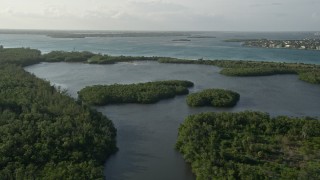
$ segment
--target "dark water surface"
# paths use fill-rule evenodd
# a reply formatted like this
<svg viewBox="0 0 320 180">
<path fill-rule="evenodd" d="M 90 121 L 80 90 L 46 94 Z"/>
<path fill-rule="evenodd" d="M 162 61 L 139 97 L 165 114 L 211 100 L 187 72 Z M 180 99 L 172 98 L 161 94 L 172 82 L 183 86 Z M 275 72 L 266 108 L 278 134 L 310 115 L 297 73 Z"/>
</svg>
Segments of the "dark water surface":
<svg viewBox="0 0 320 180">
<path fill-rule="evenodd" d="M 208 107 L 202 108 L 191 108 L 186 105 L 184 96 L 180 96 L 151 105 L 127 104 L 98 107 L 96 109 L 112 119 L 118 131 L 117 144 L 120 150 L 107 161 L 105 171 L 106 176 L 108 180 L 187 180 L 195 179 L 190 168 L 184 161 L 179 153 L 175 151 L 174 146 L 177 136 L 179 126 L 187 115 L 196 113 L 212 111 L 227 111 L 236 112 L 246 110 L 257 110 L 270 113 L 272 115 L 307 116 L 320 117 L 320 86 L 309 84 L 299 80 L 296 75 L 278 75 L 262 77 L 229 77 L 218 74 L 219 68 L 211 66 L 195 65 L 159 64 L 155 62 L 136 62 L 132 63 L 121 63 L 113 65 L 93 65 L 73 63 L 43 63 L 24 68 L 39 77 L 48 80 L 52 83 L 68 90 L 71 96 L 77 98 L 77 91 L 86 86 L 97 84 L 132 83 L 173 79 L 194 81 L 195 85 L 190 92 L 195 92 L 207 88 L 225 88 L 239 92 L 241 97 L 237 106 L 229 109 Z"/>
</svg>

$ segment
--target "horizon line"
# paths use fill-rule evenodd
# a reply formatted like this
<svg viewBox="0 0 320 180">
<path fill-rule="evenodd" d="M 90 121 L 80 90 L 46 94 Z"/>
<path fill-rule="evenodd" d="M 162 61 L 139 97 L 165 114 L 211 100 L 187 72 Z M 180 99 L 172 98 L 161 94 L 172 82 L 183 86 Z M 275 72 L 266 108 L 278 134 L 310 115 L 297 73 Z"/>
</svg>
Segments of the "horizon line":
<svg viewBox="0 0 320 180">
<path fill-rule="evenodd" d="M 92 30 L 86 29 L 34 29 L 28 28 L 24 29 L 16 28 L 0 28 L 0 31 L 62 31 L 60 32 L 67 31 L 73 31 L 86 32 L 90 31 L 94 32 L 103 31 L 108 32 L 106 31 L 112 32 L 110 31 L 127 32 L 262 32 L 260 33 L 267 32 L 311 32 L 319 32 L 320 30 L 133 30 L 135 29 L 127 30 L 118 30 L 98 29 L 94 29 L 96 30 L 90 29 Z"/>
</svg>

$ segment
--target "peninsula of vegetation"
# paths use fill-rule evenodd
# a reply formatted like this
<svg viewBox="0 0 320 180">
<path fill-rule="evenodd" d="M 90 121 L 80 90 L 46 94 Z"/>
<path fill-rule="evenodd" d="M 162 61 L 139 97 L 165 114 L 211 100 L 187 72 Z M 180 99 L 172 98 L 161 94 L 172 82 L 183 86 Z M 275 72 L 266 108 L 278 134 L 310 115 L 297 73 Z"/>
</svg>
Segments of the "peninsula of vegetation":
<svg viewBox="0 0 320 180">
<path fill-rule="evenodd" d="M 106 37 L 110 38 L 115 37 L 158 37 L 179 36 L 183 37 L 187 36 L 191 36 L 191 34 L 186 32 L 160 32 L 153 31 L 155 32 L 135 31 L 137 32 L 131 31 L 121 31 L 123 32 L 115 31 L 90 31 L 74 30 L 70 31 L 66 30 L 8 30 L 0 29 L 0 34 L 19 34 L 38 35 L 42 35 L 47 36 L 53 38 L 83 38 L 102 37 L 100 38 Z"/>
<path fill-rule="evenodd" d="M 206 89 L 202 91 L 197 93 L 193 93 L 188 95 L 186 101 L 189 106 L 196 107 L 204 106 L 223 107 L 234 107 L 239 100 L 240 96 L 238 93 L 229 90 L 219 89 Z"/>
<path fill-rule="evenodd" d="M 197 39 L 195 38 L 202 39 L 213 38 L 217 38 L 214 36 L 209 36 L 197 35 L 193 35 L 195 36 L 190 36 L 187 38 L 194 38 Z"/>
<path fill-rule="evenodd" d="M 154 60 L 154 61 L 158 59 L 158 57 L 154 57 L 134 56 L 112 56 L 108 55 L 96 54 L 89 52 L 85 51 L 81 52 L 75 52 L 55 51 L 50 52 L 50 53 L 42 55 L 42 61 L 47 62 L 79 62 L 93 64 L 113 64 L 118 62 L 139 61 L 149 60 L 150 61 Z"/>
<path fill-rule="evenodd" d="M 192 87 L 193 83 L 189 81 L 169 80 L 171 81 L 160 81 L 143 83 L 133 84 L 128 84 L 100 85 L 88 86 L 78 92 L 79 98 L 82 101 L 88 104 L 95 105 L 104 105 L 118 103 L 137 103 L 146 104 L 155 103 L 162 99 L 166 99 L 175 97 L 177 95 L 184 95 L 189 93 L 188 87 Z"/>
<path fill-rule="evenodd" d="M 118 62 L 139 61 L 156 61 L 160 63 L 192 64 L 198 64 L 211 65 L 223 68 L 220 73 L 224 75 L 231 76 L 264 76 L 280 74 L 297 74 L 301 80 L 311 83 L 316 84 L 320 84 L 320 65 L 297 63 L 282 63 L 274 62 L 252 61 L 245 61 L 223 60 L 186 60 L 174 58 L 160 57 L 128 56 L 112 56 L 108 55 L 94 54 L 90 52 L 72 52 L 57 51 L 56 50 L 37 58 L 45 62 L 79 62 L 95 64 L 113 64 Z"/>
<path fill-rule="evenodd" d="M 1 65 L 0 70 L 0 135 L 0 174 L 0 179 L 22 179 L 26 178 L 31 179 L 39 178 L 44 179 L 66 179 L 72 177 L 76 177 L 80 179 L 94 179 L 103 177 L 103 166 L 108 156 L 112 153 L 116 151 L 115 141 L 116 131 L 111 121 L 97 112 L 87 107 L 76 103 L 73 99 L 66 95 L 57 91 L 49 83 L 39 79 L 20 68 L 13 65 Z"/>
<path fill-rule="evenodd" d="M 197 60 L 190 60 L 164 57 L 160 57 L 152 56 L 154 57 L 136 56 L 115 56 L 96 54 L 87 51 L 77 52 L 53 51 L 49 53 L 41 55 L 41 51 L 27 48 L 4 48 L 0 45 L 0 54 L 4 62 L 9 63 L 16 63 L 22 65 L 30 65 L 42 62 L 77 62 L 93 64 L 113 64 L 119 62 L 146 61 L 155 61 L 161 63 L 190 64 L 199 64 L 216 66 L 222 68 L 220 72 L 221 74 L 229 76 L 264 76 L 282 74 L 297 74 L 301 80 L 309 83 L 320 84 L 320 65 L 299 63 L 284 63 L 276 62 L 254 61 L 230 60 L 205 60 L 201 59 Z M 15 57 L 14 60 L 9 57 Z"/>
<path fill-rule="evenodd" d="M 320 175 L 320 156 L 319 152 L 320 148 L 320 121 L 308 118 L 291 118 L 283 116 L 272 118 L 267 114 L 258 112 L 242 112 L 238 113 L 205 113 L 189 116 L 180 127 L 176 148 L 182 153 L 185 160 L 191 164 L 193 171 L 198 179 L 300 179 L 319 179 Z"/>
<path fill-rule="evenodd" d="M 180 42 L 187 42 L 192 40 L 189 39 L 175 39 L 171 41 Z"/>
<path fill-rule="evenodd" d="M 112 122 L 100 113 L 82 104 L 76 102 L 64 92 L 57 91 L 50 83 L 40 79 L 23 70 L 20 66 L 24 66 L 36 63 L 41 61 L 40 51 L 36 50 L 19 48 L 17 49 L 4 49 L 0 46 L 0 161 L 0 179 L 103 179 L 103 174 L 104 164 L 109 155 L 117 151 L 115 136 L 116 138 L 116 130 Z"/>
<path fill-rule="evenodd" d="M 126 32 L 118 33 L 120 32 L 115 33 L 109 32 L 103 32 L 99 33 L 95 32 L 89 33 L 91 32 L 75 32 L 77 33 L 71 32 L 50 32 L 45 34 L 48 35 L 46 36 L 53 38 L 81 38 L 100 37 L 110 37 L 108 38 L 117 37 L 158 37 L 177 36 L 185 36 L 190 34 L 185 33 L 173 32 Z"/>
<path fill-rule="evenodd" d="M 224 60 L 186 60 L 174 58 L 159 58 L 157 62 L 162 63 L 187 64 L 196 64 L 211 65 L 223 68 L 220 72 L 221 74 L 229 76 L 264 76 L 282 74 L 297 74 L 299 77 L 299 79 L 309 83 L 316 84 L 320 84 L 320 65 L 299 63 L 290 63 L 270 62 L 260 61 Z"/>
<path fill-rule="evenodd" d="M 242 42 L 242 45 L 248 47 L 252 47 L 271 48 L 280 48 L 295 49 L 314 50 L 320 50 L 320 39 L 313 39 L 293 40 L 278 40 L 258 39 L 228 39 L 230 40 L 225 40 L 225 42 Z"/>
</svg>

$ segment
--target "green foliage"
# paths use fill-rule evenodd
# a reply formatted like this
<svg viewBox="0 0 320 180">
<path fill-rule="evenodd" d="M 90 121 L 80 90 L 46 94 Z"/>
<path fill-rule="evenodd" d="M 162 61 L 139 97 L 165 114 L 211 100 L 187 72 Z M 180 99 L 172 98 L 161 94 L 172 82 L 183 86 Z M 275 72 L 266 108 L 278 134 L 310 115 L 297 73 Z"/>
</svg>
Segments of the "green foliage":
<svg viewBox="0 0 320 180">
<path fill-rule="evenodd" d="M 299 73 L 299 79 L 304 81 L 307 82 L 314 84 L 320 84 L 320 71 L 307 71 L 309 72 L 305 72 Z"/>
<path fill-rule="evenodd" d="M 0 65 L 0 179 L 103 179 L 103 174 L 104 162 L 110 154 L 117 150 L 115 141 L 116 131 L 112 122 L 101 114 L 84 105 L 77 104 L 72 98 L 61 93 L 48 83 L 26 72 L 21 68 L 11 65 Z"/>
<path fill-rule="evenodd" d="M 80 52 L 72 51 L 74 52 L 58 51 L 53 51 L 49 53 L 42 55 L 44 61 L 49 62 L 80 62 L 92 64 L 113 64 L 119 62 L 141 61 L 149 60 L 153 60 L 153 61 L 158 59 L 158 57 L 154 57 L 134 56 L 115 56 L 96 54 L 86 51 Z"/>
<path fill-rule="evenodd" d="M 47 54 L 42 55 L 43 60 L 46 62 L 85 62 L 90 58 L 94 56 L 94 54 L 90 52 L 85 51 L 81 52 L 77 52 L 73 51 L 74 52 L 57 51 L 53 51 Z"/>
<path fill-rule="evenodd" d="M 175 58 L 161 57 L 127 56 L 115 56 L 96 54 L 87 51 L 77 52 L 53 51 L 47 54 L 41 55 L 41 51 L 27 48 L 4 48 L 1 45 L 0 52 L 0 64 L 16 64 L 24 66 L 35 64 L 42 61 L 49 62 L 80 62 L 94 64 L 113 64 L 119 62 L 144 61 L 148 60 L 153 61 L 157 61 L 160 63 L 194 64 L 198 64 L 218 66 L 223 68 L 219 73 L 230 76 L 262 76 L 280 74 L 299 74 L 300 79 L 309 83 L 318 84 L 320 83 L 319 77 L 320 71 L 320 66 L 318 65 L 290 63 L 264 62 L 252 61 L 242 61 L 220 60 L 184 60 Z"/>
<path fill-rule="evenodd" d="M 14 64 L 24 66 L 35 64 L 40 62 L 41 60 L 41 53 L 39 50 L 27 48 L 3 48 L 3 46 L 1 46 L 0 51 L 0 65 L 7 64 Z"/>
<path fill-rule="evenodd" d="M 221 74 L 229 76 L 265 76 L 279 74 L 296 74 L 296 72 L 295 71 L 290 69 L 274 68 L 225 68 L 220 71 Z"/>
<path fill-rule="evenodd" d="M 159 58 L 158 62 L 161 63 L 189 64 L 197 64 L 210 65 L 217 66 L 223 68 L 220 72 L 221 74 L 229 76 L 263 76 L 281 74 L 298 74 L 301 80 L 311 83 L 316 84 L 320 84 L 320 65 L 316 65 L 299 63 L 286 63 L 255 61 L 244 61 L 222 60 L 185 60 L 174 58 Z"/>
<path fill-rule="evenodd" d="M 291 118 L 283 116 L 272 118 L 267 114 L 259 112 L 251 112 L 247 111 L 238 113 L 203 113 L 189 116 L 180 127 L 176 147 L 183 155 L 185 160 L 191 164 L 193 171 L 199 180 L 216 179 L 320 179 L 320 130 L 320 121 L 308 118 Z"/>
<path fill-rule="evenodd" d="M 229 90 L 219 89 L 207 89 L 197 93 L 193 93 L 188 95 L 186 100 L 188 105 L 193 107 L 204 106 L 224 107 L 234 107 L 239 100 L 240 96 L 238 93 Z"/>
<path fill-rule="evenodd" d="M 115 103 L 140 103 L 144 104 L 153 103 L 157 102 L 162 99 L 172 98 L 176 95 L 188 94 L 188 87 L 192 87 L 193 83 L 189 81 L 170 80 L 172 81 L 162 81 L 123 85 L 119 84 L 109 85 L 97 85 L 86 87 L 78 92 L 79 99 L 89 104 L 98 105 L 103 105 Z"/>
<path fill-rule="evenodd" d="M 87 60 L 88 63 L 93 64 L 113 64 L 118 62 L 122 62 L 139 61 L 152 60 L 156 60 L 159 58 L 155 57 L 151 57 L 137 56 L 119 56 L 101 55 L 95 55 Z"/>
<path fill-rule="evenodd" d="M 242 61 L 220 60 L 205 60 L 201 59 L 197 60 L 184 60 L 175 58 L 161 57 L 127 56 L 115 56 L 96 54 L 87 51 L 77 52 L 53 51 L 47 54 L 41 55 L 41 51 L 27 48 L 2 48 L 0 50 L 0 64 L 18 64 L 24 66 L 31 65 L 42 61 L 49 62 L 78 62 L 94 64 L 113 64 L 119 62 L 144 61 L 148 60 L 151 61 L 157 61 L 160 63 L 194 64 L 212 65 L 223 68 L 220 72 L 221 74 L 229 76 L 262 76 L 280 74 L 299 74 L 300 79 L 309 83 L 318 84 L 320 83 L 319 77 L 320 71 L 320 66 L 318 65 L 291 63 L 264 62 L 252 61 Z"/>
</svg>

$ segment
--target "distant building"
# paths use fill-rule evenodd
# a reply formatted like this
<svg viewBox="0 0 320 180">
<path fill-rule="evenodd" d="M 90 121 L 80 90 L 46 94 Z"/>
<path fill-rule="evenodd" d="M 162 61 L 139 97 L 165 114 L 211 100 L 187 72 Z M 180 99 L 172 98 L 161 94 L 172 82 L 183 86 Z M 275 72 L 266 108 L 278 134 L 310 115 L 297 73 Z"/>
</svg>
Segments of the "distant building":
<svg viewBox="0 0 320 180">
<path fill-rule="evenodd" d="M 282 44 L 279 44 L 274 47 L 278 48 L 282 48 Z"/>
<path fill-rule="evenodd" d="M 263 39 L 259 40 L 248 40 L 244 41 L 244 46 L 256 47 L 271 48 L 279 48 L 298 49 L 309 49 L 320 50 L 320 39 L 313 39 L 295 40 L 272 40 Z"/>
</svg>

